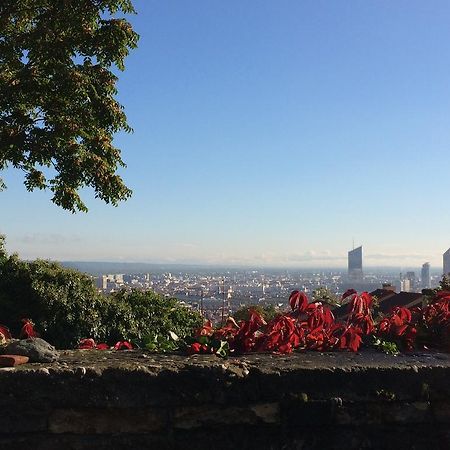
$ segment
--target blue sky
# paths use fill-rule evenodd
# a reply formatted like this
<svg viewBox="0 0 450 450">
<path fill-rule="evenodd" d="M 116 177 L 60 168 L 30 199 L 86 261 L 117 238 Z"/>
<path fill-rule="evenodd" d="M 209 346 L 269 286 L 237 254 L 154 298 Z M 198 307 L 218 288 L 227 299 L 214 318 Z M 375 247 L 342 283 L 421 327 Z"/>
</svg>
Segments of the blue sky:
<svg viewBox="0 0 450 450">
<path fill-rule="evenodd" d="M 361 1 L 233 0 L 159 1 L 135 0 L 138 15 L 130 19 L 141 37 L 139 47 L 127 58 L 126 71 L 120 75 L 119 96 L 135 134 L 117 136 L 116 141 L 128 166 L 122 173 L 135 195 L 117 208 L 101 204 L 88 189 L 83 195 L 90 213 L 73 215 L 50 204 L 50 192 L 26 193 L 21 173 L 9 169 L 2 174 L 9 188 L 0 194 L 0 231 L 7 235 L 7 248 L 26 258 L 38 257 L 68 260 L 94 260 L 309 266 L 344 266 L 352 240 L 364 246 L 365 265 L 418 266 L 428 260 L 436 267 L 442 264 L 441 255 L 450 245 L 450 208 L 446 205 L 450 189 L 450 5 L 449 1 Z"/>
</svg>

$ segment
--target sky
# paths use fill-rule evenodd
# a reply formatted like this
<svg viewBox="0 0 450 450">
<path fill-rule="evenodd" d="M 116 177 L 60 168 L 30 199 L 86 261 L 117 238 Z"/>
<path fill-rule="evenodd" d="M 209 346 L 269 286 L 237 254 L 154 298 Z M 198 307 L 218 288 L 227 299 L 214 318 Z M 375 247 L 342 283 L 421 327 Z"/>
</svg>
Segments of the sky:
<svg viewBox="0 0 450 450">
<path fill-rule="evenodd" d="M 126 71 L 119 74 L 118 95 L 135 133 L 117 135 L 115 141 L 128 168 L 120 171 L 134 196 L 116 208 L 102 203 L 88 189 L 81 194 L 90 211 L 74 215 L 51 204 L 51 192 L 26 192 L 22 173 L 8 169 L 1 174 L 9 188 L 0 194 L 0 232 L 7 235 L 7 250 L 28 259 L 40 257 L 59 260 L 116 261 L 309 267 L 344 267 L 351 245 L 364 245 L 364 266 L 418 267 L 427 260 L 435 267 L 442 266 L 442 254 L 450 245 L 450 26 L 450 2 L 443 0 L 354 1 L 240 0 L 134 0 L 138 15 L 128 17 L 140 37 L 139 47 L 126 60 Z"/>
</svg>

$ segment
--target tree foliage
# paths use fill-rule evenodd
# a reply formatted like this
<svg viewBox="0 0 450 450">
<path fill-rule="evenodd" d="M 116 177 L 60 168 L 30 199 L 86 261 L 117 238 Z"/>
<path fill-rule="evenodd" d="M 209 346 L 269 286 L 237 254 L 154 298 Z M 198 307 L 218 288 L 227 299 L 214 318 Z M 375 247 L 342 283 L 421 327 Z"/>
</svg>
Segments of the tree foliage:
<svg viewBox="0 0 450 450">
<path fill-rule="evenodd" d="M 60 264 L 39 259 L 31 262 L 20 260 L 17 255 L 7 256 L 0 236 L 0 323 L 7 325 L 16 336 L 19 332 L 22 318 L 32 318 L 41 336 L 59 348 L 73 348 L 82 339 L 88 337 L 114 345 L 118 340 L 129 340 L 138 345 L 146 344 L 148 337 L 161 336 L 167 337 L 171 331 L 181 338 L 190 335 L 193 329 L 199 327 L 202 322 L 200 315 L 183 306 L 175 299 L 166 298 L 152 292 L 133 291 L 129 293 L 121 292 L 108 296 L 98 293 L 93 284 L 91 277 L 75 270 L 64 268 Z"/>
<path fill-rule="evenodd" d="M 324 287 L 317 287 L 312 293 L 313 302 L 314 301 L 318 301 L 327 303 L 332 305 L 336 305 L 340 304 L 340 302 L 338 296 L 332 293 L 328 288 Z"/>
<path fill-rule="evenodd" d="M 105 321 L 111 329 L 108 339 L 112 342 L 123 339 L 141 343 L 158 336 L 168 337 L 169 331 L 180 337 L 191 335 L 192 330 L 201 326 L 202 320 L 199 314 L 181 305 L 177 299 L 164 297 L 151 291 L 134 290 L 130 292 L 122 290 L 111 295 Z"/>
<path fill-rule="evenodd" d="M 122 107 L 115 98 L 117 77 L 113 72 L 114 67 L 124 70 L 124 59 L 137 44 L 138 37 L 127 20 L 116 17 L 118 13 L 134 13 L 131 0 L 0 0 L 0 171 L 10 166 L 20 169 L 25 173 L 25 184 L 28 190 L 49 189 L 53 192 L 52 202 L 72 212 L 88 211 L 78 192 L 84 187 L 93 188 L 96 197 L 114 205 L 130 196 L 131 192 L 117 173 L 119 167 L 124 166 L 119 149 L 113 145 L 113 135 L 120 130 L 131 131 Z M 0 178 L 0 189 L 6 187 Z"/>
<path fill-rule="evenodd" d="M 234 315 L 233 313 L 233 318 L 237 321 L 245 320 L 249 320 L 250 316 L 251 316 L 252 312 L 256 312 L 262 316 L 264 320 L 269 321 L 276 317 L 279 312 L 274 305 L 270 304 L 264 305 L 265 306 L 252 304 L 253 305 L 243 306 L 235 311 Z"/>
</svg>

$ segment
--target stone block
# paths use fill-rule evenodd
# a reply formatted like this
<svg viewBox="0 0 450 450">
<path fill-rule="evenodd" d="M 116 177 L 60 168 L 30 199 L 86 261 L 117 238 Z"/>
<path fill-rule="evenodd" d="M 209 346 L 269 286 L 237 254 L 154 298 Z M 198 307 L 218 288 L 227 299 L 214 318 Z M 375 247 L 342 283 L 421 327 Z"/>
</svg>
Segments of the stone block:
<svg viewBox="0 0 450 450">
<path fill-rule="evenodd" d="M 146 409 L 142 410 L 122 409 L 96 409 L 74 410 L 59 409 L 52 412 L 49 418 L 49 432 L 54 433 L 95 434 L 134 433 L 147 433 L 163 429 L 166 425 L 166 419 L 167 415 L 165 411 L 161 409 Z"/>
<path fill-rule="evenodd" d="M 3 415 L 0 421 L 0 434 L 17 434 L 43 432 L 47 432 L 47 415 L 43 412 L 36 412 L 38 411 L 30 412 L 25 410 L 20 412 L 16 411 L 11 412 L 11 411 Z"/>
<path fill-rule="evenodd" d="M 235 425 L 244 424 L 249 425 L 256 424 L 258 420 L 257 414 L 249 408 L 237 407 L 217 407 L 210 405 L 202 405 L 204 406 L 186 407 L 179 407 L 175 409 L 173 417 L 173 426 L 176 428 L 189 429 L 207 426 L 226 425 Z"/>
<path fill-rule="evenodd" d="M 442 403 L 437 403 L 433 404 L 433 414 L 437 422 L 442 423 L 450 424 L 450 403 L 444 403 L 440 402 Z"/>
</svg>

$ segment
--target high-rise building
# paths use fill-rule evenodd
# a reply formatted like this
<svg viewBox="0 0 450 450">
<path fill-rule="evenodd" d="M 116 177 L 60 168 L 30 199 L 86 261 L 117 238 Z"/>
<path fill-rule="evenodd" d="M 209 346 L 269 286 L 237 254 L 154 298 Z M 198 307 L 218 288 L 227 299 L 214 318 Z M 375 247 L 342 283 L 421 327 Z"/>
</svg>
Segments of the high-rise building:
<svg viewBox="0 0 450 450">
<path fill-rule="evenodd" d="M 411 285 L 411 281 L 407 278 L 402 278 L 404 279 L 400 280 L 400 291 L 407 292 L 411 292 L 412 290 Z"/>
<path fill-rule="evenodd" d="M 422 265 L 421 276 L 421 278 L 422 288 L 426 289 L 431 287 L 430 267 L 430 263 L 427 262 Z"/>
<path fill-rule="evenodd" d="M 411 271 L 408 271 L 406 274 L 406 279 L 409 280 L 409 287 L 410 291 L 408 292 L 414 292 L 416 288 L 416 283 L 415 272 Z"/>
<path fill-rule="evenodd" d="M 450 247 L 443 255 L 443 274 L 445 275 L 449 275 L 450 273 Z"/>
<path fill-rule="evenodd" d="M 357 280 L 363 280 L 362 257 L 362 246 L 360 246 L 348 252 L 348 275 L 350 279 Z"/>
</svg>

